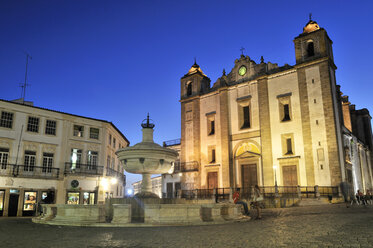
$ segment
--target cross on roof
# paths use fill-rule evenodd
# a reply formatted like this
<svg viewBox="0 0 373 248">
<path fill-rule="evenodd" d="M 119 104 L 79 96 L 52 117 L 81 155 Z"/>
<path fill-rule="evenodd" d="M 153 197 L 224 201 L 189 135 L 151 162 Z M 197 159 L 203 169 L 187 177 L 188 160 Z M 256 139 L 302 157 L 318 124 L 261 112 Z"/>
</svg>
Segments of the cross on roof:
<svg viewBox="0 0 373 248">
<path fill-rule="evenodd" d="M 312 13 L 309 13 L 309 21 L 313 20 L 312 19 Z"/>
<path fill-rule="evenodd" d="M 242 46 L 240 50 L 242 55 L 243 55 L 243 51 L 246 49 L 243 47 Z"/>
</svg>

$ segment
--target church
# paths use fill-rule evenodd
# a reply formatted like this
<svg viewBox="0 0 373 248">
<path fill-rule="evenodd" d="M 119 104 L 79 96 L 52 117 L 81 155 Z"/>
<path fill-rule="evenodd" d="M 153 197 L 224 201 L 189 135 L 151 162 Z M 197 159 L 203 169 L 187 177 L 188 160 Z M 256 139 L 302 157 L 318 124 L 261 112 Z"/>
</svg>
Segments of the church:
<svg viewBox="0 0 373 248">
<path fill-rule="evenodd" d="M 355 191 L 359 189 L 365 192 L 372 188 L 373 179 L 372 140 L 371 117 L 367 109 L 357 109 L 341 91 L 335 76 L 336 67 L 333 56 L 333 43 L 324 28 L 319 27 L 318 23 L 310 19 L 298 36 L 294 38 L 296 64 L 280 66 L 274 63 L 265 62 L 262 56 L 259 64 L 243 54 L 234 62 L 234 66 L 229 73 L 223 72 L 222 76 L 211 86 L 209 77 L 204 74 L 200 66 L 196 62 L 181 79 L 180 101 L 181 105 L 181 145 L 180 162 L 185 168 L 181 181 L 182 189 L 248 188 L 257 184 L 261 186 L 337 186 L 344 182 L 349 183 Z"/>
</svg>

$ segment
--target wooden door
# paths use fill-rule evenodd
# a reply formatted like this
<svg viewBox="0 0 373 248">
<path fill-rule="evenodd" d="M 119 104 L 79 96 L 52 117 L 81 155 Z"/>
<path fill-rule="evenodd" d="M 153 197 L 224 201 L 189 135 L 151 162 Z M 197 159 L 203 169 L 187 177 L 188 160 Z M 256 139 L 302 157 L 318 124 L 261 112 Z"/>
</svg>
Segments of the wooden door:
<svg viewBox="0 0 373 248">
<path fill-rule="evenodd" d="M 286 186 L 296 186 L 298 185 L 297 174 L 297 169 L 296 165 L 291 165 L 293 166 L 282 166 L 283 181 L 283 185 Z"/>
<path fill-rule="evenodd" d="M 257 165 L 255 164 L 245 164 L 241 166 L 241 170 L 242 188 L 244 188 L 248 189 L 252 186 L 256 186 L 254 185 L 258 184 L 257 175 Z"/>
<path fill-rule="evenodd" d="M 211 189 L 218 188 L 218 173 L 216 172 L 208 172 L 207 181 L 208 185 L 208 189 Z"/>
</svg>

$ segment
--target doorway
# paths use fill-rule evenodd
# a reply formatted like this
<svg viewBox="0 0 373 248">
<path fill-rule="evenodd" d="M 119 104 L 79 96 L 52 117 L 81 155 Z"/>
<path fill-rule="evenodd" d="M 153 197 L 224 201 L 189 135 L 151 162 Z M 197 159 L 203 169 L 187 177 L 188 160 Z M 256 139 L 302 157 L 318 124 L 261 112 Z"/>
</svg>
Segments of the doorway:
<svg viewBox="0 0 373 248">
<path fill-rule="evenodd" d="M 296 186 L 298 185 L 297 174 L 297 169 L 296 165 L 293 165 L 289 166 L 282 166 L 283 181 L 283 185 L 286 186 Z"/>
<path fill-rule="evenodd" d="M 241 166 L 241 172 L 242 188 L 248 189 L 258 184 L 257 175 L 257 165 L 255 164 L 245 164 Z"/>
<path fill-rule="evenodd" d="M 218 173 L 216 172 L 208 172 L 207 181 L 208 190 L 209 189 L 213 189 L 218 188 Z"/>
<path fill-rule="evenodd" d="M 167 198 L 173 198 L 173 183 L 167 183 Z"/>
<path fill-rule="evenodd" d="M 19 195 L 20 194 L 10 194 L 9 200 L 8 211 L 8 216 L 17 216 L 18 207 Z"/>
</svg>

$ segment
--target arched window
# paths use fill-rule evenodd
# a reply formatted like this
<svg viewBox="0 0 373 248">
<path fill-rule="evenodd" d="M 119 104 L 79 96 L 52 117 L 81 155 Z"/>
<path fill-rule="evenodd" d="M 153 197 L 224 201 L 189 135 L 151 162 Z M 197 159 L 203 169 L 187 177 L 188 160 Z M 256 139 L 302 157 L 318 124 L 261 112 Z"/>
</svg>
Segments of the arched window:
<svg viewBox="0 0 373 248">
<path fill-rule="evenodd" d="M 314 43 L 311 41 L 307 43 L 307 56 L 309 57 L 314 56 Z"/>
<path fill-rule="evenodd" d="M 191 96 L 192 94 L 192 82 L 188 82 L 187 85 L 187 96 Z"/>
</svg>

